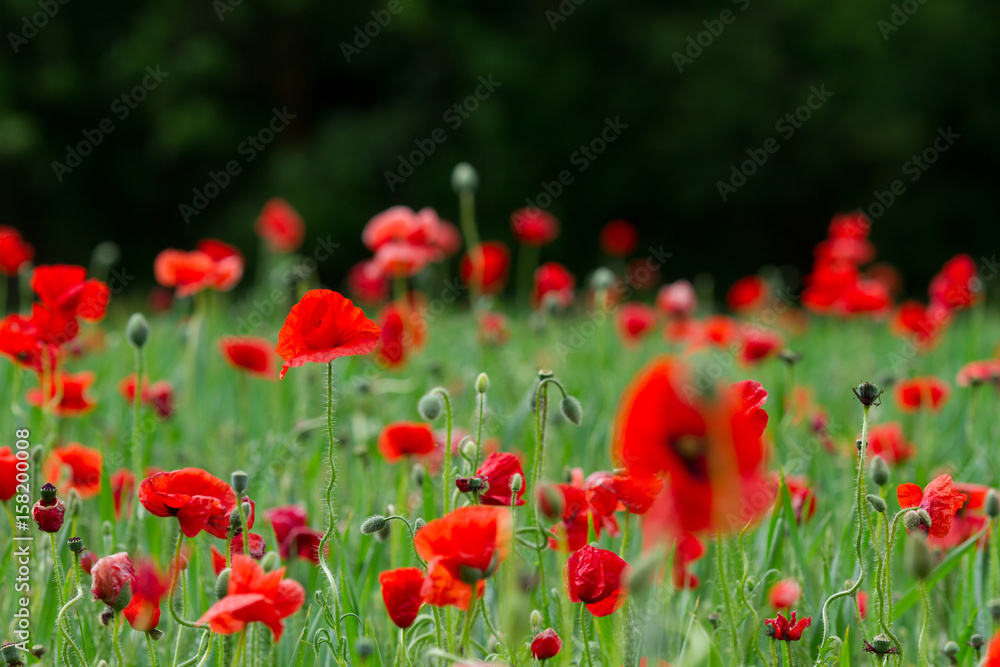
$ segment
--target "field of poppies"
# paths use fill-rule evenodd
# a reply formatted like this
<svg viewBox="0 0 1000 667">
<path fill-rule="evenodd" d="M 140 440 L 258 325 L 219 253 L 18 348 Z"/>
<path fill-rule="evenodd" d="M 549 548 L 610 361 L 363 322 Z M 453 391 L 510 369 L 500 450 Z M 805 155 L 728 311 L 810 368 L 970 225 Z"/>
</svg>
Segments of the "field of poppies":
<svg viewBox="0 0 1000 667">
<path fill-rule="evenodd" d="M 370 219 L 361 238 L 373 257 L 351 268 L 343 285 L 325 286 L 319 278 L 336 263 L 335 236 L 319 237 L 282 198 L 269 201 L 253 224 L 262 244 L 255 263 L 222 239 L 205 239 L 193 249 L 163 249 L 152 266 L 121 271 L 118 246 L 100 244 L 89 267 L 35 264 L 29 231 L 0 226 L 2 425 L 0 456 L 0 638 L 6 665 L 299 666 L 541 665 L 595 667 L 686 665 L 1000 665 L 1000 563 L 995 455 L 999 435 L 1000 319 L 988 295 L 998 267 L 991 248 L 940 259 L 941 271 L 919 290 L 876 256 L 879 228 L 857 211 L 807 223 L 818 231 L 811 272 L 799 280 L 771 266 L 728 286 L 672 274 L 669 250 L 641 237 L 626 220 L 610 221 L 588 249 L 604 259 L 583 277 L 544 257 L 561 224 L 545 210 L 523 209 L 511 214 L 511 244 L 479 238 L 475 218 L 476 171 L 460 164 L 454 174 L 456 225 L 429 208 L 392 207 Z"/>
</svg>

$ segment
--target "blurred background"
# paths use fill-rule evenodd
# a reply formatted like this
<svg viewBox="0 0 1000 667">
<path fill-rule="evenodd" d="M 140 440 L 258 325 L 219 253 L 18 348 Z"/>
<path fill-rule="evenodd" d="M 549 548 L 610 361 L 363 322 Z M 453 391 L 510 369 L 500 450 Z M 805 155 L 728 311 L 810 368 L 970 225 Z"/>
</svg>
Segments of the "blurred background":
<svg viewBox="0 0 1000 667">
<path fill-rule="evenodd" d="M 1000 5 L 970 0 L 845 1 L 836 3 L 742 0 L 609 3 L 605 0 L 551 0 L 488 4 L 445 1 L 208 0 L 174 3 L 7 0 L 0 9 L 6 52 L 0 63 L 0 223 L 15 226 L 38 248 L 37 262 L 88 263 L 93 244 L 110 238 L 122 245 L 122 266 L 152 284 L 152 258 L 165 247 L 192 248 L 199 238 L 217 237 L 240 246 L 252 261 L 258 249 L 252 226 L 265 200 L 281 195 L 300 211 L 308 227 L 305 252 L 326 234 L 341 245 L 336 258 L 319 267 L 324 281 L 336 283 L 354 262 L 368 256 L 359 235 L 369 218 L 391 205 L 432 206 L 446 219 L 457 220 L 457 201 L 448 181 L 453 165 L 466 159 L 479 170 L 478 221 L 482 237 L 513 242 L 508 217 L 568 173 L 573 178 L 546 207 L 564 224 L 560 239 L 542 250 L 542 260 L 560 260 L 580 276 L 598 262 L 597 230 L 613 217 L 634 221 L 647 245 L 674 253 L 663 271 L 665 281 L 710 270 L 722 285 L 772 262 L 807 268 L 834 212 L 863 208 L 875 218 L 872 237 L 880 256 L 903 270 L 908 293 L 922 293 L 930 276 L 956 251 L 989 256 L 996 252 L 996 165 L 1000 156 L 1000 40 L 996 39 Z M 779 147 L 742 182 L 733 173 L 771 139 Z M 601 154 L 580 151 L 600 137 L 608 119 L 620 125 Z M 898 179 L 904 190 L 881 208 L 870 208 Z M 226 164 L 240 168 L 225 183 Z M 933 143 L 951 127 L 952 140 Z"/>
</svg>

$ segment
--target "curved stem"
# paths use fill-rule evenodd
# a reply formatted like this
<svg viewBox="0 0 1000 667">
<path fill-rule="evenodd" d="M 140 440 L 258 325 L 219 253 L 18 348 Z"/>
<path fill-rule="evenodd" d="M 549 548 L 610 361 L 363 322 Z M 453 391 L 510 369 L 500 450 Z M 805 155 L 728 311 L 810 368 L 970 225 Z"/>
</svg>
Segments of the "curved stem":
<svg viewBox="0 0 1000 667">
<path fill-rule="evenodd" d="M 73 639 L 69 632 L 68 623 L 64 618 L 67 611 L 84 597 L 84 590 L 82 586 L 80 571 L 80 554 L 74 554 L 75 564 L 73 568 L 75 577 L 77 593 L 75 597 L 65 603 L 60 609 L 57 615 L 56 624 L 66 643 L 71 646 L 80 661 L 81 665 L 84 667 L 88 664 L 84 655 Z"/>
<path fill-rule="evenodd" d="M 172 575 L 168 595 L 168 607 L 175 622 L 179 625 L 204 631 L 208 630 L 208 626 L 199 626 L 182 618 L 178 613 L 174 605 L 174 594 L 176 590 L 177 581 L 180 574 L 180 555 L 183 537 L 183 533 L 178 526 L 178 534 L 176 542 L 172 564 Z"/>
<path fill-rule="evenodd" d="M 335 516 L 333 504 L 333 493 L 336 483 L 336 470 L 334 450 L 336 441 L 334 427 L 333 361 L 327 363 L 327 422 L 329 442 L 328 457 L 329 477 L 325 494 L 325 505 L 327 512 L 327 528 L 320 540 L 318 547 L 318 555 L 321 568 L 328 581 L 333 596 L 335 617 L 339 619 L 340 613 L 340 598 L 338 584 L 327 562 L 326 549 L 335 530 Z M 339 639 L 340 633 L 338 619 L 336 631 Z"/>
</svg>

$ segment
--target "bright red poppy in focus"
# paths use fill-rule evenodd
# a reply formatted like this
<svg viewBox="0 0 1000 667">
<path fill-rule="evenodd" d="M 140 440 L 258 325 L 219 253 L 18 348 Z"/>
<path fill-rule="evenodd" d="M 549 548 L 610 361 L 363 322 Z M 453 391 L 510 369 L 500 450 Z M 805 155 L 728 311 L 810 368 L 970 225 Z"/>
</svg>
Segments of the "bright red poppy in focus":
<svg viewBox="0 0 1000 667">
<path fill-rule="evenodd" d="M 624 603 L 627 596 L 625 581 L 629 568 L 626 562 L 613 552 L 587 545 L 572 554 L 567 561 L 566 572 L 568 597 L 572 603 L 583 602 L 594 616 L 603 617 L 615 613 Z"/>
<path fill-rule="evenodd" d="M 894 392 L 897 404 L 905 412 L 912 412 L 923 410 L 938 411 L 947 400 L 951 391 L 949 385 L 941 379 L 931 376 L 914 378 L 897 382 L 894 388 Z"/>
<path fill-rule="evenodd" d="M 515 211 L 511 216 L 511 227 L 515 237 L 520 243 L 531 246 L 540 246 L 549 244 L 559 235 L 560 227 L 558 220 L 548 212 L 537 208 L 525 208 Z"/>
<path fill-rule="evenodd" d="M 305 226 L 298 212 L 285 200 L 281 198 L 273 198 L 265 204 L 254 226 L 255 233 L 264 240 L 271 252 L 282 254 L 295 251 L 302 245 L 305 233 Z"/>
<path fill-rule="evenodd" d="M 261 622 L 271 630 L 275 642 L 279 641 L 284 629 L 283 619 L 295 613 L 305 602 L 305 590 L 296 580 L 284 579 L 285 567 L 266 573 L 254 559 L 243 555 L 233 555 L 227 595 L 218 601 L 197 621 L 196 625 L 208 624 L 213 632 L 223 635 L 230 635 L 242 631 L 248 623 Z"/>
<path fill-rule="evenodd" d="M 74 489 L 84 499 L 96 496 L 100 492 L 101 484 L 102 455 L 99 450 L 86 447 L 78 443 L 71 443 L 64 446 L 54 448 L 48 456 L 44 465 L 44 473 L 46 481 L 54 484 L 63 490 Z"/>
<path fill-rule="evenodd" d="M 958 509 L 960 509 L 967 499 L 966 494 L 953 492 L 953 482 L 951 476 L 947 474 L 942 474 L 933 480 L 922 490 L 918 485 L 911 483 L 905 483 L 897 486 L 897 498 L 901 509 L 921 507 L 928 512 L 931 518 L 930 535 L 937 538 L 943 538 L 947 536 L 951 528 L 952 519 Z"/>
<path fill-rule="evenodd" d="M 770 290 L 768 284 L 760 276 L 752 275 L 737 280 L 729 289 L 726 296 L 727 305 L 730 310 L 737 313 L 753 311 L 760 309 L 769 296 Z"/>
<path fill-rule="evenodd" d="M 429 424 L 424 423 L 399 421 L 386 425 L 382 430 L 378 439 L 378 448 L 387 462 L 393 463 L 409 455 L 425 455 L 433 451 L 435 446 L 433 430 Z"/>
<path fill-rule="evenodd" d="M 928 536 L 928 543 L 946 550 L 959 546 L 974 535 L 987 527 L 987 532 L 977 545 L 981 548 L 987 544 L 989 532 L 989 519 L 985 512 L 985 504 L 986 498 L 991 488 L 982 484 L 959 483 L 953 483 L 953 492 L 965 494 L 967 499 L 963 506 L 956 511 L 948 535 L 942 538 Z"/>
<path fill-rule="evenodd" d="M 339 357 L 369 353 L 376 347 L 380 333 L 379 328 L 370 320 L 350 300 L 331 290 L 318 289 L 307 291 L 300 301 L 292 307 L 280 331 L 276 352 L 285 360 L 279 378 L 283 379 L 289 368 L 302 366 L 307 362 L 326 363 Z"/>
<path fill-rule="evenodd" d="M 534 275 L 534 287 L 532 303 L 536 308 L 541 306 L 551 299 L 558 307 L 565 308 L 572 304 L 575 279 L 563 265 L 555 262 L 549 262 L 539 266 Z"/>
<path fill-rule="evenodd" d="M 55 377 L 55 381 L 46 383 L 47 394 L 40 388 L 29 389 L 26 393 L 26 399 L 29 404 L 46 410 L 50 410 L 58 417 L 73 417 L 82 415 L 91 411 L 98 404 L 86 392 L 96 379 L 94 373 L 88 371 L 74 374 L 60 371 Z M 53 402 L 58 396 L 58 401 Z"/>
<path fill-rule="evenodd" d="M 510 253 L 503 243 L 496 241 L 486 241 L 469 250 L 463 257 L 459 266 L 459 275 L 463 283 L 467 285 L 474 285 L 482 294 L 496 294 L 502 291 L 506 284 L 510 265 Z"/>
<path fill-rule="evenodd" d="M 16 276 L 21 267 L 32 260 L 34 256 L 34 249 L 31 245 L 24 241 L 19 231 L 9 226 L 0 225 L 0 273 L 9 277 Z"/>
<path fill-rule="evenodd" d="M 530 645 L 530 650 L 533 657 L 537 660 L 543 661 L 553 657 L 559 653 L 562 647 L 562 641 L 554 629 L 549 628 L 537 634 L 533 639 Z"/>
<path fill-rule="evenodd" d="M 797 641 L 801 639 L 802 632 L 811 625 L 811 616 L 800 620 L 796 620 L 796 612 L 792 612 L 790 618 L 786 619 L 780 610 L 775 619 L 765 619 L 765 625 L 772 626 L 774 633 L 774 639 L 781 641 Z"/>
<path fill-rule="evenodd" d="M 157 473 L 142 481 L 139 488 L 139 501 L 153 516 L 166 517 L 177 516 L 183 534 L 191 538 L 203 530 L 221 539 L 225 539 L 230 525 L 229 514 L 236 509 L 236 494 L 227 483 L 198 468 L 184 468 L 177 471 Z"/>
<path fill-rule="evenodd" d="M 256 337 L 239 337 L 227 336 L 220 339 L 219 344 L 220 351 L 225 359 L 233 368 L 246 372 L 251 375 L 267 379 L 273 379 L 274 363 L 276 356 L 274 350 L 274 345 L 270 340 Z"/>
<path fill-rule="evenodd" d="M 520 506 L 525 504 L 523 497 L 526 491 L 525 475 L 521 464 L 516 455 L 505 452 L 495 452 L 488 455 L 478 469 L 475 475 L 486 481 L 488 485 L 487 490 L 479 494 L 479 501 L 484 505 L 510 507 L 515 498 L 510 486 L 511 480 L 515 474 L 521 477 L 521 486 L 516 495 L 517 499 L 516 505 Z"/>
<path fill-rule="evenodd" d="M 405 567 L 383 572 L 379 575 L 382 597 L 391 620 L 396 626 L 404 629 L 410 627 L 415 620 L 424 602 L 422 591 L 424 583 L 424 573 L 417 567 Z"/>
<path fill-rule="evenodd" d="M 605 253 L 613 257 L 626 257 L 634 253 L 638 247 L 639 239 L 638 231 L 633 224 L 623 219 L 616 219 L 605 224 L 599 232 L 599 245 Z"/>
</svg>

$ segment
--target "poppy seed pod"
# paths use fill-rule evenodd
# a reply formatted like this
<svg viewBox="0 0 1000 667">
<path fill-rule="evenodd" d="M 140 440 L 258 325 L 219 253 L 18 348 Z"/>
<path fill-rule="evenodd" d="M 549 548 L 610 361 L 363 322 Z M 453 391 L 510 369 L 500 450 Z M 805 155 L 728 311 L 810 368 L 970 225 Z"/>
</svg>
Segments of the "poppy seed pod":
<svg viewBox="0 0 1000 667">
<path fill-rule="evenodd" d="M 153 641 L 157 641 L 162 638 L 164 633 L 158 628 L 154 627 L 146 631 L 148 635 Z"/>
<path fill-rule="evenodd" d="M 215 591 L 217 599 L 222 599 L 228 594 L 228 590 L 231 573 L 231 568 L 224 568 L 219 574 L 216 579 L 215 586 Z"/>
<path fill-rule="evenodd" d="M 46 483 L 41 490 L 41 499 L 32 507 L 32 516 L 38 528 L 44 532 L 55 533 L 61 529 L 65 518 L 66 508 L 64 501 L 56 497 L 56 487 L 50 483 Z"/>
<path fill-rule="evenodd" d="M 879 398 L 882 392 L 877 385 L 871 382 L 862 382 L 853 390 L 856 396 L 863 406 L 867 408 L 873 405 L 879 405 L 876 402 Z"/>
<path fill-rule="evenodd" d="M 490 385 L 489 376 L 484 372 L 479 374 L 476 381 L 476 391 L 480 394 L 485 394 L 488 390 Z"/>
<path fill-rule="evenodd" d="M 977 650 L 981 649 L 985 644 L 985 639 L 982 635 L 977 633 L 972 635 L 967 644 Z"/>
<path fill-rule="evenodd" d="M 361 530 L 362 534 L 369 535 L 374 534 L 386 528 L 388 524 L 386 517 L 379 515 L 373 515 L 362 522 L 360 530 Z"/>
<path fill-rule="evenodd" d="M 873 511 L 879 513 L 883 513 L 886 511 L 887 507 L 885 500 L 878 496 L 873 494 L 868 494 L 866 498 Z"/>
<path fill-rule="evenodd" d="M 232 472 L 231 476 L 231 485 L 238 496 L 241 495 L 246 491 L 248 484 L 248 475 L 245 471 L 240 470 Z"/>
<path fill-rule="evenodd" d="M 876 454 L 872 457 L 869 469 L 872 482 L 879 487 L 883 487 L 888 483 L 890 474 L 889 468 L 885 461 L 881 456 Z"/>
<path fill-rule="evenodd" d="M 921 537 L 911 536 L 906 541 L 904 553 L 904 563 L 908 572 L 918 580 L 925 580 L 929 575 L 933 568 L 933 563 L 930 551 L 925 540 Z"/>
<path fill-rule="evenodd" d="M 138 348 L 142 348 L 148 340 L 150 332 L 149 324 L 145 317 L 140 313 L 134 313 L 128 321 L 126 328 L 126 336 L 132 346 Z"/>
<path fill-rule="evenodd" d="M 456 193 L 467 192 L 473 192 L 478 189 L 479 183 L 477 172 L 473 166 L 467 162 L 459 162 L 453 169 L 451 176 L 451 186 Z"/>
<path fill-rule="evenodd" d="M 441 399 L 436 392 L 429 392 L 420 398 L 417 406 L 418 412 L 423 419 L 427 421 L 434 421 L 441 414 L 443 407 Z"/>
<path fill-rule="evenodd" d="M 8 642 L 3 644 L 2 649 L 0 649 L 0 655 L 8 666 L 23 665 L 16 645 Z"/>
<path fill-rule="evenodd" d="M 944 656 L 948 658 L 952 665 L 957 664 L 957 656 L 960 650 L 956 641 L 947 641 L 941 651 Z"/>
<path fill-rule="evenodd" d="M 69 548 L 72 553 L 78 554 L 84 551 L 84 546 L 82 538 L 76 537 L 71 537 L 67 542 Z"/>
<path fill-rule="evenodd" d="M 996 519 L 1000 514 L 1000 497 L 994 489 L 990 489 L 986 496 L 984 504 L 984 512 L 992 519 Z"/>
<path fill-rule="evenodd" d="M 872 647 L 877 655 L 885 655 L 891 650 L 891 640 L 886 634 L 880 634 L 873 639 L 872 643 Z"/>
<path fill-rule="evenodd" d="M 577 426 L 581 425 L 582 417 L 582 407 L 579 401 L 574 396 L 565 396 L 560 403 L 560 409 L 563 415 L 568 421 Z"/>
</svg>

